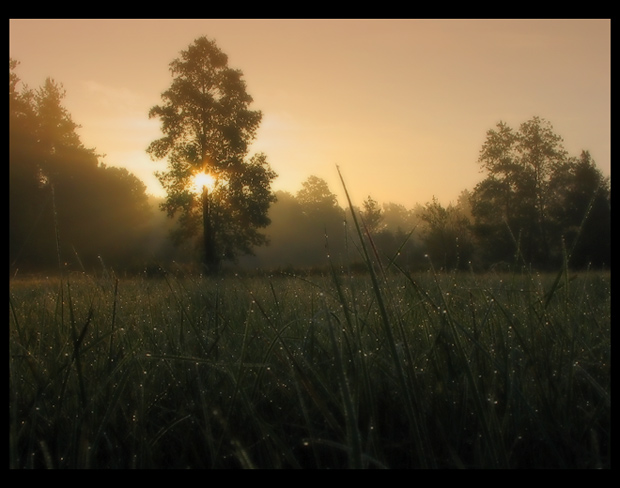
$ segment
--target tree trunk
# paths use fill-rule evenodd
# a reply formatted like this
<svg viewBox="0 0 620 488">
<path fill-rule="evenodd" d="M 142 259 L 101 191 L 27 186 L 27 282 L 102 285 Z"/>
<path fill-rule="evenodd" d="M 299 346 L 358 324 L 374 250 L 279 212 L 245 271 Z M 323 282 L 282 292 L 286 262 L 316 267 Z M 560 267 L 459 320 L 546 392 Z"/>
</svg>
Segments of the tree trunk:
<svg viewBox="0 0 620 488">
<path fill-rule="evenodd" d="M 219 265 L 215 248 L 215 244 L 213 230 L 210 215 L 210 205 L 208 189 L 205 185 L 202 192 L 203 215 L 204 254 L 204 263 L 207 274 L 216 274 L 218 271 Z"/>
</svg>

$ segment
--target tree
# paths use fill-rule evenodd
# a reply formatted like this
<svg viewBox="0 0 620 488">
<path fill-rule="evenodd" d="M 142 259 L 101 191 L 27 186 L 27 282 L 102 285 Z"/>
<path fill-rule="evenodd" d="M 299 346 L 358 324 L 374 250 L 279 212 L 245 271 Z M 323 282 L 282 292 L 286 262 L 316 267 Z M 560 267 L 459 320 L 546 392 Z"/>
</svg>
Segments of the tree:
<svg viewBox="0 0 620 488">
<path fill-rule="evenodd" d="M 338 204 L 336 195 L 331 192 L 327 183 L 324 179 L 311 174 L 302 184 L 302 188 L 297 192 L 296 197 L 302 212 L 302 221 L 308 254 L 318 256 L 321 261 L 326 255 L 335 256 L 341 253 L 344 240 L 344 212 Z M 325 252 L 326 245 L 329 249 Z"/>
<path fill-rule="evenodd" d="M 578 158 L 570 158 L 567 163 L 556 169 L 550 181 L 554 197 L 550 210 L 555 238 L 557 244 L 556 254 L 562 254 L 565 249 L 571 259 L 570 264 L 575 267 L 585 267 L 589 265 L 604 266 L 610 264 L 611 246 L 611 221 L 610 182 L 597 168 L 588 151 L 583 151 Z"/>
<path fill-rule="evenodd" d="M 499 123 L 496 130 L 489 130 L 478 161 L 483 171 L 487 171 L 487 177 L 475 187 L 472 197 L 472 212 L 475 218 L 475 230 L 487 246 L 488 256 L 493 259 L 508 260 L 515 252 L 528 263 L 549 263 L 551 256 L 551 246 L 549 228 L 549 207 L 551 199 L 550 179 L 553 173 L 567 161 L 567 154 L 562 145 L 562 139 L 554 133 L 551 125 L 543 119 L 535 117 L 521 125 L 519 131 L 515 132 L 504 123 Z"/>
<path fill-rule="evenodd" d="M 332 193 L 326 181 L 314 175 L 310 175 L 302 184 L 302 188 L 297 193 L 297 199 L 304 209 L 304 213 L 308 215 L 318 215 L 334 211 L 338 206 L 336 195 Z"/>
<path fill-rule="evenodd" d="M 65 94 L 64 87 L 48 77 L 43 86 L 35 90 L 24 88 L 21 94 L 17 92 L 18 76 L 13 72 L 10 78 L 10 129 L 11 149 L 10 160 L 11 186 L 10 190 L 11 210 L 10 216 L 12 264 L 19 258 L 22 262 L 34 265 L 51 264 L 53 259 L 66 259 L 77 252 L 85 252 L 85 242 L 97 227 L 89 210 L 93 205 L 89 185 L 97 168 L 97 156 L 94 151 L 83 147 L 76 132 L 78 127 L 62 104 Z M 11 72 L 16 68 L 17 62 L 11 62 L 10 67 Z"/>
<path fill-rule="evenodd" d="M 363 221 L 370 234 L 373 235 L 384 229 L 383 220 L 383 212 L 377 201 L 368 196 L 366 200 L 364 200 L 361 215 Z"/>
<path fill-rule="evenodd" d="M 152 142 L 146 150 L 154 160 L 167 158 L 167 171 L 156 173 L 168 196 L 162 207 L 172 217 L 180 211 L 179 223 L 180 227 L 174 237 L 178 241 L 196 236 L 202 223 L 205 266 L 209 272 L 217 271 L 222 259 L 233 259 L 239 254 L 251 253 L 253 247 L 266 243 L 266 237 L 258 231 L 269 224 L 268 209 L 275 198 L 271 190 L 271 182 L 276 176 L 262 153 L 247 159 L 250 144 L 254 138 L 262 117 L 261 112 L 249 109 L 253 99 L 247 92 L 241 71 L 228 67 L 228 58 L 213 41 L 201 36 L 170 64 L 170 71 L 174 78 L 169 89 L 162 94 L 163 104 L 152 107 L 148 116 L 159 118 L 164 136 Z M 206 184 L 198 192 L 192 191 L 193 177 L 199 173 L 209 174 L 215 183 L 211 189 Z"/>
<path fill-rule="evenodd" d="M 34 224 L 41 221 L 40 216 L 44 207 L 45 196 L 41 190 L 38 159 L 36 152 L 36 138 L 34 132 L 36 125 L 36 116 L 33 99 L 34 95 L 33 91 L 24 86 L 20 89 L 20 80 L 15 70 L 19 63 L 15 60 L 10 59 L 9 140 L 9 255 L 11 266 L 25 256 L 27 260 L 40 253 L 33 252 L 37 242 L 33 234 Z"/>
<path fill-rule="evenodd" d="M 469 220 L 466 214 L 467 209 L 463 207 L 465 198 L 461 198 L 460 203 L 455 206 L 451 204 L 444 208 L 434 196 L 432 201 L 427 203 L 420 213 L 420 217 L 426 224 L 423 233 L 423 239 L 426 245 L 428 253 L 431 257 L 437 259 L 438 264 L 447 269 L 461 267 L 466 267 L 473 251 L 469 233 Z"/>
<path fill-rule="evenodd" d="M 571 265 L 582 266 L 589 262 L 598 264 L 609 263 L 610 243 L 610 212 L 609 181 L 600 174 L 587 150 L 578 158 L 570 158 L 562 145 L 562 138 L 553 132 L 551 125 L 542 119 L 535 117 L 521 125 L 516 132 L 503 123 L 498 124 L 497 130 L 490 130 L 480 153 L 479 163 L 488 176 L 476 186 L 470 200 L 474 222 L 473 229 L 487 261 L 491 262 L 520 260 L 525 263 L 547 268 L 559 265 L 567 254 L 571 254 Z"/>
<path fill-rule="evenodd" d="M 307 268 L 324 265 L 326 256 L 325 245 L 325 214 L 310 216 L 296 197 L 288 192 L 277 191 L 277 201 L 269 208 L 269 216 L 272 222 L 266 230 L 270 242 L 269 246 L 258 249 L 256 253 L 256 259 L 246 260 L 251 264 L 273 268 Z"/>
<path fill-rule="evenodd" d="M 9 119 L 10 138 L 9 231 L 10 238 L 9 253 L 11 266 L 35 269 L 73 262 L 84 268 L 99 263 L 100 258 L 110 265 L 126 264 L 142 254 L 139 247 L 142 243 L 143 223 L 147 221 L 149 213 L 144 183 L 124 169 L 107 167 L 100 163 L 95 150 L 84 147 L 76 131 L 78 127 L 62 103 L 66 93 L 62 85 L 49 78 L 39 89 L 18 88 L 20 81 L 15 71 L 18 62 L 10 60 L 10 96 Z"/>
</svg>

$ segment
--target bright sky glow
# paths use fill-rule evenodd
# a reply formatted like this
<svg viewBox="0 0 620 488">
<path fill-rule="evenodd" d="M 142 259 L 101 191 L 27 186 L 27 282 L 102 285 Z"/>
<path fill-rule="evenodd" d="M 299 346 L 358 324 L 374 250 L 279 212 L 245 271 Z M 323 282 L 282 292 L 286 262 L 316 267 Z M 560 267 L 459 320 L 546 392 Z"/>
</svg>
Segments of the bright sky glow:
<svg viewBox="0 0 620 488">
<path fill-rule="evenodd" d="M 71 19 L 12 19 L 9 23 L 10 56 L 21 62 L 16 74 L 33 89 L 42 86 L 47 76 L 62 84 L 68 93 L 63 103 L 81 129 L 79 133 L 85 145 L 105 154 L 105 164 L 125 167 L 144 181 L 150 194 L 164 195 L 153 173 L 165 169 L 165 161 L 152 162 L 145 151 L 150 142 L 162 136 L 157 120 L 148 120 L 149 108 L 161 103 L 161 94 L 172 83 L 168 65 L 199 36 L 209 36 L 229 58 L 229 66 L 241 70 L 254 102 L 250 108 L 263 111 L 263 120 L 251 152 L 263 151 L 278 176 L 273 187 L 296 193 L 310 174 L 324 178 L 343 204 L 343 192 L 335 167 L 339 165 L 354 203 L 359 204 L 369 195 L 379 202 L 397 202 L 409 208 L 437 197 L 441 203 L 454 202 L 462 190 L 471 189 L 482 179 L 477 161 L 486 132 L 502 120 L 514 128 L 536 115 L 550 121 L 571 156 L 588 149 L 604 175 L 610 175 L 610 19 L 461 19 Z"/>
</svg>

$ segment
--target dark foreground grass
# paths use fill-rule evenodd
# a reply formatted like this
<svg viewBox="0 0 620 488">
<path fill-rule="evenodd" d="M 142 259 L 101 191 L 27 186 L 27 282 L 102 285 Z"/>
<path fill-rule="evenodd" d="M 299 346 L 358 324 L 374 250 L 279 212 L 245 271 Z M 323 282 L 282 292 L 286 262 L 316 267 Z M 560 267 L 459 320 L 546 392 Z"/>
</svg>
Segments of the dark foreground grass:
<svg viewBox="0 0 620 488">
<path fill-rule="evenodd" d="M 9 345 L 9 467 L 20 468 L 610 468 L 610 274 L 546 275 L 524 272 L 503 275 L 382 273 L 353 276 L 339 267 L 330 275 L 305 278 L 281 276 L 207 278 L 198 276 L 122 279 L 67 276 L 61 279 L 13 280 L 10 284 Z"/>
</svg>

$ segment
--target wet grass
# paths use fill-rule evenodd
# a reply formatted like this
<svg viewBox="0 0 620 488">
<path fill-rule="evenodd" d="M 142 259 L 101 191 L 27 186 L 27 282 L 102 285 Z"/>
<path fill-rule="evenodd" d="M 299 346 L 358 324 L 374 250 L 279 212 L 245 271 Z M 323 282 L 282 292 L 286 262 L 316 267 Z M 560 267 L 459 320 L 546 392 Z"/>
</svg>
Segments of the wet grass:
<svg viewBox="0 0 620 488">
<path fill-rule="evenodd" d="M 432 268 L 417 274 L 378 267 L 369 251 L 367 274 L 353 274 L 345 267 L 333 265 L 330 274 L 301 277 L 279 275 L 207 277 L 198 276 L 120 279 L 76 274 L 59 278 L 15 279 L 10 282 L 9 341 L 9 467 L 18 468 L 610 468 L 610 273 L 541 275 L 526 270 L 511 274 L 437 273 Z"/>
</svg>

